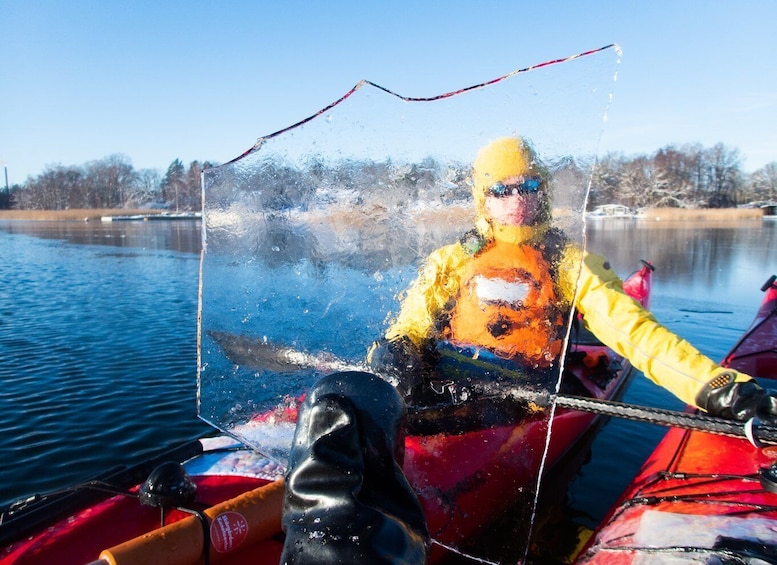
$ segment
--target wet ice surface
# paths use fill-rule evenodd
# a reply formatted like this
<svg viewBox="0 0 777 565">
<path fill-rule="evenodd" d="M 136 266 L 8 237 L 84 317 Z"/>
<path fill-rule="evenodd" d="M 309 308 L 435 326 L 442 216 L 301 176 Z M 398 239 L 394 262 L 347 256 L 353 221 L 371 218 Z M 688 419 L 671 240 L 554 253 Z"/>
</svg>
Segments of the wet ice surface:
<svg viewBox="0 0 777 565">
<path fill-rule="evenodd" d="M 499 137 L 517 135 L 530 139 L 552 175 L 556 224 L 572 240 L 582 241 L 582 215 L 590 171 L 617 64 L 615 48 L 597 54 L 515 75 L 485 87 L 430 102 L 403 101 L 370 84 L 363 84 L 348 98 L 297 128 L 262 139 L 252 152 L 233 163 L 207 171 L 204 176 L 204 223 L 206 244 L 202 268 L 201 344 L 199 380 L 200 417 L 285 463 L 293 425 L 266 415 L 306 390 L 332 367 L 285 358 L 289 370 L 279 367 L 279 356 L 263 344 L 361 364 L 370 344 L 381 336 L 396 313 L 403 293 L 432 249 L 455 242 L 473 226 L 475 214 L 471 196 L 471 163 L 479 148 Z M 230 342 L 242 344 L 239 357 L 230 356 L 214 335 L 237 335 Z M 505 438 L 482 437 L 496 453 Z M 533 491 L 534 487 L 521 484 L 519 489 Z M 545 385 L 554 389 L 556 376 Z"/>
</svg>

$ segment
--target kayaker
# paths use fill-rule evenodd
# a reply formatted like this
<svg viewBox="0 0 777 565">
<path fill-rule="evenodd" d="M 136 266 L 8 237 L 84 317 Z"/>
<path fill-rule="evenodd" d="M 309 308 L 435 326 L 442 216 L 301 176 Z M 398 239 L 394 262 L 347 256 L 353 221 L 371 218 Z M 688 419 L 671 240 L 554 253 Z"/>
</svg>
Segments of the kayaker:
<svg viewBox="0 0 777 565">
<path fill-rule="evenodd" d="M 623 292 L 622 283 L 603 257 L 583 251 L 551 226 L 549 175 L 530 145 L 520 138 L 501 138 L 480 151 L 473 167 L 473 192 L 477 213 L 476 228 L 457 242 L 434 251 L 403 298 L 399 315 L 367 358 L 378 374 L 393 373 L 399 382 L 396 390 L 371 373 L 336 373 L 321 380 L 310 390 L 300 409 L 286 477 L 283 524 L 286 535 L 281 564 L 346 563 L 356 562 L 421 564 L 426 561 L 431 541 L 421 508 L 402 471 L 403 443 L 400 430 L 406 422 L 403 397 L 416 406 L 447 398 L 451 391 L 436 387 L 441 346 L 521 367 L 521 374 L 540 379 L 553 374 L 563 343 L 566 317 L 574 306 L 583 316 L 586 325 L 603 343 L 630 360 L 635 367 L 686 402 L 721 417 L 743 420 L 756 416 L 777 426 L 777 400 L 747 375 L 721 367 L 657 322 L 653 316 Z"/>
<path fill-rule="evenodd" d="M 473 165 L 473 193 L 477 216 L 475 228 L 458 242 L 433 251 L 402 300 L 400 312 L 383 339 L 374 345 L 367 359 L 380 372 L 393 367 L 401 382 L 400 391 L 413 402 L 427 402 L 442 390 L 432 385 L 441 342 L 476 357 L 485 353 L 498 360 L 509 360 L 531 376 L 553 371 L 563 344 L 566 317 L 573 306 L 581 313 L 586 327 L 603 343 L 627 359 L 646 376 L 684 401 L 716 416 L 743 421 L 756 417 L 777 425 L 777 398 L 760 387 L 751 376 L 721 367 L 658 322 L 652 314 L 623 292 L 622 282 L 604 257 L 583 250 L 551 226 L 550 175 L 531 145 L 524 139 L 506 136 L 481 149 Z"/>
</svg>

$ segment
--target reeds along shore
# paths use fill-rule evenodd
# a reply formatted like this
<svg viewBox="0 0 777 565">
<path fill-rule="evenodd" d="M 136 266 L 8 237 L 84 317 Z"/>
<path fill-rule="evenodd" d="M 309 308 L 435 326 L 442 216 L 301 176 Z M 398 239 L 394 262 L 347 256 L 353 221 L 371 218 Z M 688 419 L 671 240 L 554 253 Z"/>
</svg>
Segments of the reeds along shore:
<svg viewBox="0 0 777 565">
<path fill-rule="evenodd" d="M 146 215 L 159 214 L 164 211 L 157 209 L 150 210 L 144 209 L 72 209 L 70 210 L 0 210 L 0 220 L 80 221 L 99 220 L 102 216 L 119 215 Z M 697 209 L 665 208 L 646 209 L 641 217 L 647 220 L 664 221 L 710 220 L 714 221 L 727 220 L 754 220 L 761 219 L 764 215 L 764 210 L 749 208 Z"/>
<path fill-rule="evenodd" d="M 717 221 L 724 220 L 732 221 L 737 220 L 759 220 L 763 218 L 765 214 L 764 210 L 757 208 L 737 208 L 703 209 L 667 208 L 653 208 L 651 209 L 646 209 L 641 217 L 647 220 L 660 221 L 678 221 L 701 220 Z"/>
<path fill-rule="evenodd" d="M 152 215 L 164 212 L 163 210 L 155 209 L 151 210 L 143 209 L 71 209 L 69 210 L 0 210 L 0 220 L 26 220 L 49 221 L 86 221 L 99 220 L 104 216 L 111 216 Z"/>
</svg>

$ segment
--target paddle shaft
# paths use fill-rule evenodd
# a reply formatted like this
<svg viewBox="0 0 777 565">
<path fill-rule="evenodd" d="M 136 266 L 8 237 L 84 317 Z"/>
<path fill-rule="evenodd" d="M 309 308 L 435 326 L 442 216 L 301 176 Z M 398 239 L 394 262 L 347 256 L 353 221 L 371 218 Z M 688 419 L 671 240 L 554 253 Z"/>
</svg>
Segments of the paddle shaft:
<svg viewBox="0 0 777 565">
<path fill-rule="evenodd" d="M 559 394 L 556 398 L 556 406 L 564 408 L 590 412 L 598 414 L 654 424 L 691 430 L 708 432 L 731 437 L 744 438 L 753 441 L 748 437 L 746 424 L 740 422 L 694 413 L 676 411 L 651 407 L 646 407 L 614 401 L 596 399 Z M 766 444 L 777 444 L 777 427 L 759 423 L 752 423 L 755 441 Z"/>
<path fill-rule="evenodd" d="M 744 423 L 704 415 L 629 404 L 614 401 L 560 394 L 556 395 L 540 394 L 519 388 L 509 389 L 501 388 L 501 393 L 548 407 L 555 401 L 557 407 L 665 426 L 708 432 L 732 437 L 749 439 Z M 208 335 L 212 337 L 234 363 L 275 372 L 287 372 L 304 368 L 312 368 L 322 372 L 345 371 L 375 371 L 363 364 L 347 362 L 328 353 L 322 354 L 307 353 L 293 348 L 275 345 L 248 337 L 209 330 Z M 757 423 L 750 431 L 760 443 L 777 444 L 777 427 Z"/>
</svg>

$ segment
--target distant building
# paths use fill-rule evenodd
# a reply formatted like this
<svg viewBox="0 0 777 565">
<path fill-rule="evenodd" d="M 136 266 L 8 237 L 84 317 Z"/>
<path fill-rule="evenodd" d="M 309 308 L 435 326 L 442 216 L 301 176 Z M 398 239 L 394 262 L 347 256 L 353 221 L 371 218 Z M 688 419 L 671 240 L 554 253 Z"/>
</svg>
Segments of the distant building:
<svg viewBox="0 0 777 565">
<path fill-rule="evenodd" d="M 762 210 L 764 216 L 773 216 L 777 215 L 777 202 L 773 201 L 754 201 L 738 206 L 740 208 L 757 208 Z"/>
<path fill-rule="evenodd" d="M 633 218 L 637 216 L 636 212 L 627 206 L 618 204 L 608 204 L 604 205 L 596 206 L 593 210 L 587 214 L 588 217 L 593 218 Z"/>
</svg>

